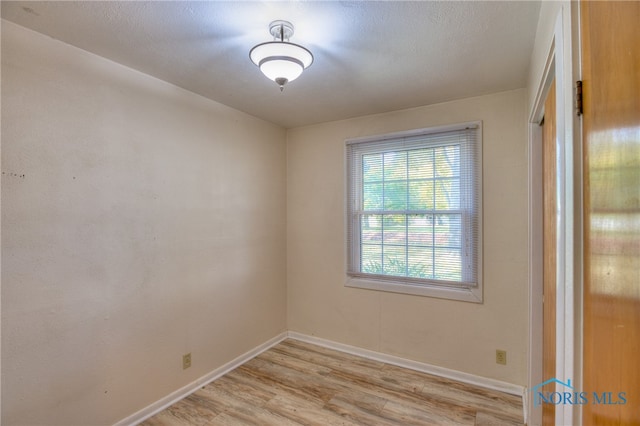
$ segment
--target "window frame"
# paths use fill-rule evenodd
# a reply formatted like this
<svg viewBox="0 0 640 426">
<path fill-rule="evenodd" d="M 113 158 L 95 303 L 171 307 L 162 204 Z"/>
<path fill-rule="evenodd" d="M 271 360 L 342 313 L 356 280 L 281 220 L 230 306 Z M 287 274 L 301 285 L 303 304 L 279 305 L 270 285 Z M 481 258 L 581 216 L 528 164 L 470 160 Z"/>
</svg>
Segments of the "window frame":
<svg viewBox="0 0 640 426">
<path fill-rule="evenodd" d="M 446 126 L 440 126 L 392 133 L 381 135 L 347 139 L 345 143 L 346 201 L 345 218 L 347 262 L 345 266 L 347 278 L 344 286 L 351 287 L 463 301 L 479 303 L 483 303 L 482 239 L 482 121 L 475 121 Z M 438 147 L 437 143 L 426 144 L 418 138 L 432 134 L 461 130 L 475 127 L 476 133 L 476 148 L 472 153 L 460 151 L 461 172 L 469 161 L 473 164 L 469 169 L 476 178 L 473 187 L 477 192 L 477 236 L 476 259 L 477 283 L 464 282 L 453 284 L 452 282 L 386 275 L 377 275 L 360 272 L 349 271 L 349 265 L 361 263 L 359 259 L 362 248 L 362 243 L 360 238 L 361 224 L 355 225 L 355 217 L 360 215 L 362 203 L 362 169 L 357 160 L 356 182 L 352 182 L 352 165 L 349 153 L 350 145 L 359 144 L 357 159 L 361 159 L 366 154 L 385 151 L 379 144 L 389 140 L 390 144 L 400 139 L 416 139 L 405 144 L 410 150 L 412 145 L 418 147 Z M 461 229 L 461 252 L 465 252 L 465 229 L 470 210 L 460 205 Z M 359 185 L 353 199 L 350 195 L 354 184 Z M 463 256 L 462 280 L 465 280 L 465 261 Z M 349 206 L 352 199 L 357 206 Z M 367 143 L 376 144 L 375 146 L 366 146 Z M 443 142 L 440 146 L 451 145 Z M 354 248 L 350 245 L 353 240 Z M 461 194 L 461 201 L 465 198 Z"/>
</svg>

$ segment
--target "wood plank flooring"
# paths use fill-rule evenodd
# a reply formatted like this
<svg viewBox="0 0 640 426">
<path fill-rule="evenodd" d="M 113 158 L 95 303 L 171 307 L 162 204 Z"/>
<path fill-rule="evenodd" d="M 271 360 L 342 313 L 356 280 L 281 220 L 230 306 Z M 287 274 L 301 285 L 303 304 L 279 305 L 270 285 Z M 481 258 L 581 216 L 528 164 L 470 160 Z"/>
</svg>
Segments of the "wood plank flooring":
<svg viewBox="0 0 640 426">
<path fill-rule="evenodd" d="M 277 345 L 142 423 L 143 426 L 286 425 L 342 425 L 522 425 L 522 402 L 520 397 L 478 387 L 379 362 L 291 339 L 287 339 Z"/>
</svg>

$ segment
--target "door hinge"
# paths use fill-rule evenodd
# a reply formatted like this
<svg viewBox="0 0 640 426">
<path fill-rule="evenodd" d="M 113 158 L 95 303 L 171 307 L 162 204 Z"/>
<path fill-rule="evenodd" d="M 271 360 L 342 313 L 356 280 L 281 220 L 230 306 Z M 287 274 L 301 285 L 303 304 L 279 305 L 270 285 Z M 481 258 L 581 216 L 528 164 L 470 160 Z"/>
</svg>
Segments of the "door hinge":
<svg viewBox="0 0 640 426">
<path fill-rule="evenodd" d="M 582 81 L 578 80 L 576 83 L 575 88 L 576 92 L 575 97 L 575 103 L 577 117 L 583 114 L 583 96 Z"/>
</svg>

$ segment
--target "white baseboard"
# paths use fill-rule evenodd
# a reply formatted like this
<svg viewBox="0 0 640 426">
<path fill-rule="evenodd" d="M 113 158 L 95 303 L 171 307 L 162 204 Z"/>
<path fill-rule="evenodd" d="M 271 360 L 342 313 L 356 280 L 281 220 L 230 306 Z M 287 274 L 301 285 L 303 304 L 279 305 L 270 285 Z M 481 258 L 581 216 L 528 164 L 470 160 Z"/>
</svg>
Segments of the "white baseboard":
<svg viewBox="0 0 640 426">
<path fill-rule="evenodd" d="M 489 389 L 495 390 L 523 397 L 525 387 L 497 380 L 445 368 L 436 366 L 391 355 L 344 344 L 296 332 L 289 331 L 286 335 L 290 338 L 359 356 L 378 361 L 430 374 Z"/>
<path fill-rule="evenodd" d="M 526 422 L 527 410 L 525 388 L 521 386 L 497 380 L 432 365 L 399 357 L 332 341 L 296 332 L 288 331 L 280 334 L 222 366 L 214 370 L 128 417 L 117 422 L 114 426 L 128 426 L 135 425 L 149 418 L 204 386 L 288 338 L 297 340 L 386 363 L 466 383 L 523 397 L 523 412 Z"/>
<path fill-rule="evenodd" d="M 283 332 L 253 349 L 239 356 L 231 361 L 201 377 L 137 412 L 117 422 L 114 426 L 126 426 L 135 425 L 149 418 L 201 388 L 209 383 L 241 365 L 263 352 L 278 344 L 283 340 L 287 338 L 287 332 Z"/>
<path fill-rule="evenodd" d="M 522 398 L 523 408 L 523 412 L 524 424 L 527 425 L 529 420 L 529 407 L 528 403 L 529 399 L 529 393 L 528 388 L 524 388 Z"/>
</svg>

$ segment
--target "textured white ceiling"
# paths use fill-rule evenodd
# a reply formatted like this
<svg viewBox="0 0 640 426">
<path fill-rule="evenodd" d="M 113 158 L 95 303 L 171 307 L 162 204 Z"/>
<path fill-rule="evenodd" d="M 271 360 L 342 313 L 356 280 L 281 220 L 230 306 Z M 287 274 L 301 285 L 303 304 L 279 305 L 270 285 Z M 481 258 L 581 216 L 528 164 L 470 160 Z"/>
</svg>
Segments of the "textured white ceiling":
<svg viewBox="0 0 640 426">
<path fill-rule="evenodd" d="M 23 2 L 1 1 L 3 18 L 133 68 L 237 109 L 286 127 L 292 127 L 424 105 L 500 91 L 524 87 L 539 13 L 540 1 L 415 1 L 411 2 L 333 1 L 284 2 L 208 1 L 123 2 L 119 1 L 27 1 Z M 308 47 L 316 57 L 313 65 L 281 93 L 276 84 L 265 78 L 247 56 L 255 44 L 271 40 L 267 25 L 276 18 L 290 21 L 297 27 L 291 41 Z"/>
</svg>

